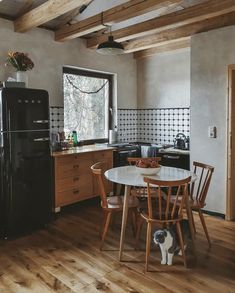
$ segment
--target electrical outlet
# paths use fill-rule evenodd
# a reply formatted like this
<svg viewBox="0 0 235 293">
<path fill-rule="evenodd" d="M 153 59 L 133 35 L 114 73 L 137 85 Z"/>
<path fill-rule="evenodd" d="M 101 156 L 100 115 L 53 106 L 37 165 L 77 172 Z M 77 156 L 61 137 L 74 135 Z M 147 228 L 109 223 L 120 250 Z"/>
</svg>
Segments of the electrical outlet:
<svg viewBox="0 0 235 293">
<path fill-rule="evenodd" d="M 216 131 L 217 133 L 216 128 L 215 126 L 209 126 L 208 129 L 208 137 L 211 138 L 216 138 Z"/>
</svg>

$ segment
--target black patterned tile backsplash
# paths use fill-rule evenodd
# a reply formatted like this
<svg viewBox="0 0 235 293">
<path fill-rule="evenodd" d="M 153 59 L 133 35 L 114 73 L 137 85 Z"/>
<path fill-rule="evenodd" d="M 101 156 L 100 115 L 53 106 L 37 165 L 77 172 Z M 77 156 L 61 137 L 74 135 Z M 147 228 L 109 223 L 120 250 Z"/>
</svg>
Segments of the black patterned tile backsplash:
<svg viewBox="0 0 235 293">
<path fill-rule="evenodd" d="M 62 107 L 55 106 L 51 106 L 50 109 L 50 128 L 51 132 L 60 132 L 64 130 L 64 108 Z"/>
<path fill-rule="evenodd" d="M 132 142 L 136 141 L 149 143 L 164 144 L 173 144 L 174 137 L 180 132 L 184 133 L 187 137 L 190 135 L 190 108 L 156 108 L 154 109 L 118 109 L 118 131 L 119 141 L 125 141 Z"/>
<path fill-rule="evenodd" d="M 180 132 L 184 133 L 187 137 L 190 135 L 190 108 L 156 108 L 154 109 L 118 109 L 118 141 L 123 142 L 141 142 L 161 144 L 173 144 L 174 137 Z M 51 131 L 54 132 L 63 131 L 64 127 L 64 107 L 52 106 L 50 109 L 50 123 Z"/>
<path fill-rule="evenodd" d="M 118 109 L 118 141 L 123 141 L 136 142 L 138 139 L 138 110 L 134 109 L 130 110 Z"/>
</svg>

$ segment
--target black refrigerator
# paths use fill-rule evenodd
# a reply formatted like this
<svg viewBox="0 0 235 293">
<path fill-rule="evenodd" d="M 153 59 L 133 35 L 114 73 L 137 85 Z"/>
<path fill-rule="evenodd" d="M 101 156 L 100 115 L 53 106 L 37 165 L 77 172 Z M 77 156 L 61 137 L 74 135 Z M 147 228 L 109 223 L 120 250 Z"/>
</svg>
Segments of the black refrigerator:
<svg viewBox="0 0 235 293">
<path fill-rule="evenodd" d="M 0 88 L 0 186 L 1 190 L 0 195 L 0 224 L 2 237 L 9 238 L 24 234 L 34 230 L 45 226 L 50 220 L 52 212 L 52 191 L 51 184 L 52 180 L 50 148 L 49 117 L 49 99 L 47 91 L 35 89 L 17 88 Z"/>
</svg>

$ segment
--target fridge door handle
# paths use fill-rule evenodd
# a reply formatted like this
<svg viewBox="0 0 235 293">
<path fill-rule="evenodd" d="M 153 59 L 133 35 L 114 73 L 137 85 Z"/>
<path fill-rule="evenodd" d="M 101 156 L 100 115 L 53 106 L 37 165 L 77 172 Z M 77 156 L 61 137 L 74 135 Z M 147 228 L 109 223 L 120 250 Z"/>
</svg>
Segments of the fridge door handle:
<svg viewBox="0 0 235 293">
<path fill-rule="evenodd" d="M 0 147 L 3 148 L 4 147 L 3 134 L 4 133 L 0 132 Z"/>
<path fill-rule="evenodd" d="M 49 120 L 33 120 L 33 123 L 36 124 L 40 124 L 49 123 Z"/>
<path fill-rule="evenodd" d="M 49 141 L 51 139 L 48 137 L 44 137 L 42 138 L 36 138 L 35 137 L 34 142 L 36 142 Z"/>
</svg>

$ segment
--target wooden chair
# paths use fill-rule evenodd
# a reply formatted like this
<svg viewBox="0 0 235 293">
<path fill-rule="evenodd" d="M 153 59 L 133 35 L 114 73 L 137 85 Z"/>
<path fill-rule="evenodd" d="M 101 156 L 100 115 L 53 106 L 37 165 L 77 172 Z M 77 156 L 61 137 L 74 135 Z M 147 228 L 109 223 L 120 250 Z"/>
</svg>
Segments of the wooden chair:
<svg viewBox="0 0 235 293">
<path fill-rule="evenodd" d="M 155 180 L 144 176 L 144 180 L 147 184 L 148 200 L 148 204 L 147 209 L 141 211 L 140 215 L 143 220 L 147 222 L 146 249 L 146 259 L 145 270 L 148 271 L 149 259 L 151 242 L 152 238 L 152 228 L 154 224 L 160 228 L 165 228 L 169 227 L 174 224 L 176 225 L 177 232 L 180 246 L 185 267 L 187 266 L 186 257 L 184 249 L 184 243 L 180 224 L 183 218 L 182 212 L 185 198 L 188 196 L 188 185 L 191 179 L 191 176 L 183 180 L 169 181 Z M 136 238 L 136 243 L 138 243 L 140 234 L 141 225 L 143 221 L 139 221 Z M 151 195 L 151 189 L 154 185 L 157 190 L 157 198 L 154 199 Z M 171 201 L 172 195 L 172 191 L 173 187 L 177 188 L 177 192 L 174 198 L 174 202 Z"/>
<path fill-rule="evenodd" d="M 158 165 L 161 160 L 161 157 L 149 157 L 145 158 L 139 157 L 129 157 L 128 156 L 127 161 L 129 164 L 130 165 L 136 165 L 136 163 L 140 160 L 145 161 L 143 162 L 156 161 Z M 143 199 L 147 197 L 147 192 L 146 188 L 141 187 L 137 187 L 133 186 L 131 189 L 131 195 L 133 195 Z M 154 196 L 155 191 L 156 190 L 152 189 L 152 196 Z"/>
<path fill-rule="evenodd" d="M 107 197 L 107 195 L 105 187 L 105 179 L 103 173 L 103 164 L 99 162 L 91 166 L 91 170 L 95 177 L 97 181 L 99 189 L 101 200 L 101 205 L 103 210 L 104 216 L 103 226 L 102 228 L 101 239 L 100 250 L 102 250 L 103 244 L 108 231 L 110 225 L 111 219 L 114 213 L 122 212 L 123 210 L 123 196 L 115 196 Z M 129 209 L 132 213 L 133 226 L 135 227 L 136 225 L 136 220 L 138 215 L 137 210 L 139 203 L 138 199 L 135 197 L 130 197 L 128 205 Z"/>
<path fill-rule="evenodd" d="M 139 157 L 128 157 L 127 160 L 130 165 L 136 165 L 136 163 L 140 160 L 145 161 L 143 162 L 156 161 L 159 165 L 160 160 L 161 162 L 161 157 L 149 157 L 145 158 Z"/>
<path fill-rule="evenodd" d="M 194 173 L 197 175 L 198 179 L 194 182 L 191 184 L 190 195 L 190 204 L 192 211 L 197 211 L 199 215 L 201 222 L 210 248 L 211 244 L 211 243 L 203 214 L 201 209 L 205 207 L 206 205 L 205 201 L 207 195 L 211 180 L 213 172 L 214 172 L 214 167 L 198 162 L 193 162 L 194 169 Z M 196 230 L 194 220 L 193 221 L 194 229 L 196 233 Z"/>
</svg>

